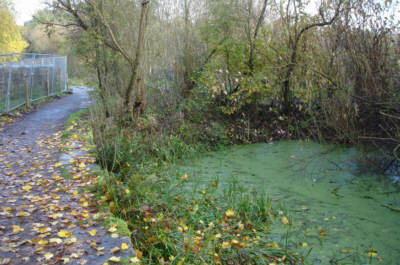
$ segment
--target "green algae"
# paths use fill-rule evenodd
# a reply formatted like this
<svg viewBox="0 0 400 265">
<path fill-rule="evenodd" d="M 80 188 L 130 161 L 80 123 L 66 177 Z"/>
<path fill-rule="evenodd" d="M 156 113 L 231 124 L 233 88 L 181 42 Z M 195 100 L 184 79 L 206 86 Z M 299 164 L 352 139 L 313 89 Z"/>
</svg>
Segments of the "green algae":
<svg viewBox="0 0 400 265">
<path fill-rule="evenodd" d="M 287 237 L 300 247 L 296 250 L 304 255 L 310 253 L 305 264 L 400 264 L 400 194 L 397 187 L 384 177 L 370 174 L 359 175 L 355 174 L 355 163 L 358 153 L 354 148 L 347 148 L 301 141 L 283 141 L 270 144 L 261 144 L 233 147 L 223 151 L 210 153 L 198 159 L 185 162 L 181 169 L 196 179 L 199 186 L 218 178 L 222 187 L 234 178 L 242 185 L 267 193 L 277 206 L 281 205 L 288 213 L 293 224 L 287 227 L 276 220 L 272 227 L 272 236 L 280 245 L 284 245 Z"/>
</svg>

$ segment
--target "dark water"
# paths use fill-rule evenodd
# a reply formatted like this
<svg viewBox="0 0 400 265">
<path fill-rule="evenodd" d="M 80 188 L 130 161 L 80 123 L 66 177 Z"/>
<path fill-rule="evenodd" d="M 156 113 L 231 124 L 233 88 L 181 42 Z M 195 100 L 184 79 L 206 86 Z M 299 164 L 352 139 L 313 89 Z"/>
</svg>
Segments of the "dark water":
<svg viewBox="0 0 400 265">
<path fill-rule="evenodd" d="M 287 210 L 293 225 L 286 226 L 277 221 L 273 226 L 273 238 L 280 244 L 284 241 L 284 231 L 288 230 L 291 239 L 299 246 L 297 252 L 306 253 L 312 248 L 310 256 L 308 256 L 306 264 L 400 264 L 400 193 L 398 187 L 394 185 L 384 176 L 354 174 L 354 162 L 358 152 L 352 149 L 299 141 L 288 141 L 269 144 L 260 144 L 235 147 L 219 152 L 210 153 L 199 159 L 185 163 L 181 169 L 196 178 L 200 185 L 219 177 L 222 183 L 237 179 L 241 184 L 251 188 L 266 192 L 276 205 L 281 205 Z"/>
</svg>

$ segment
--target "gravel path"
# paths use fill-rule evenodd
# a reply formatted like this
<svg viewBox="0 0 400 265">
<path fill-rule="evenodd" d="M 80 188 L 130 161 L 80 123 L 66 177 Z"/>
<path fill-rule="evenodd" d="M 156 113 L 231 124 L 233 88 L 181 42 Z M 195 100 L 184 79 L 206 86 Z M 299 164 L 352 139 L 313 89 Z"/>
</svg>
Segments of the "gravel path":
<svg viewBox="0 0 400 265">
<path fill-rule="evenodd" d="M 111 263 L 122 257 L 135 256 L 128 238 L 121 238 L 106 231 L 92 218 L 97 215 L 96 204 L 89 194 L 82 189 L 96 181 L 92 177 L 79 173 L 79 177 L 68 180 L 61 177 L 59 158 L 59 151 L 61 131 L 68 116 L 74 112 L 88 106 L 88 97 L 85 89 L 79 88 L 74 88 L 74 93 L 44 105 L 40 109 L 5 127 L 0 133 L 0 264 L 98 264 Z M 88 161 L 77 161 L 86 165 L 92 162 L 88 157 Z M 81 167 L 82 173 L 88 173 L 85 167 Z"/>
</svg>

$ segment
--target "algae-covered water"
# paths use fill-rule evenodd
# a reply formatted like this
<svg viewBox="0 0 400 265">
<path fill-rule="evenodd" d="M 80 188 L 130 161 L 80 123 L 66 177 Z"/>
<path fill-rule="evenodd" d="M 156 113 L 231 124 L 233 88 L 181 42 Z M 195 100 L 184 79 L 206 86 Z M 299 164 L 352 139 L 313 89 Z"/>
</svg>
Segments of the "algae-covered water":
<svg viewBox="0 0 400 265">
<path fill-rule="evenodd" d="M 400 264 L 400 196 L 399 187 L 393 184 L 384 176 L 355 174 L 355 160 L 358 154 L 355 149 L 298 141 L 284 141 L 270 144 L 259 144 L 234 147 L 223 151 L 210 153 L 198 159 L 186 162 L 181 168 L 200 182 L 207 182 L 219 177 L 221 183 L 227 183 L 234 179 L 246 187 L 266 192 L 276 206 L 282 205 L 288 212 L 292 225 L 286 226 L 277 221 L 273 225 L 272 236 L 280 245 L 284 244 L 286 231 L 288 231 L 290 241 L 299 247 L 297 251 L 305 254 L 312 249 L 305 263 L 310 264 Z"/>
</svg>

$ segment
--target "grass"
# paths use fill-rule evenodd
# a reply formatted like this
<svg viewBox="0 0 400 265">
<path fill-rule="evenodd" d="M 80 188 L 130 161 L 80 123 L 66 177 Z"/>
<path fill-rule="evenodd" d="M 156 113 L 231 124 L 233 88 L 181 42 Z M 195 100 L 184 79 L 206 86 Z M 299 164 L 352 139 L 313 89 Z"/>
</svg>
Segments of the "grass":
<svg viewBox="0 0 400 265">
<path fill-rule="evenodd" d="M 125 221 L 121 219 L 114 216 L 108 216 L 107 218 L 103 218 L 102 222 L 100 223 L 106 228 L 104 229 L 108 230 L 112 227 L 111 226 L 110 224 L 116 225 L 116 229 L 115 233 L 116 233 L 121 236 L 128 237 L 130 237 L 131 233 Z"/>
<path fill-rule="evenodd" d="M 64 167 L 66 166 L 62 166 L 60 167 L 61 175 L 64 179 L 69 179 L 69 180 L 73 179 L 73 176 L 72 175 L 67 168 Z"/>
<path fill-rule="evenodd" d="M 70 115 L 67 119 L 65 123 L 63 133 L 61 137 L 62 141 L 64 142 L 72 135 L 74 130 L 73 131 L 74 126 L 84 126 L 83 124 L 79 124 L 85 121 L 87 121 L 87 117 L 89 114 L 89 109 L 85 108 L 77 111 Z"/>
<path fill-rule="evenodd" d="M 241 186 L 233 180 L 228 187 L 219 187 L 218 178 L 199 189 L 193 176 L 189 176 L 177 172 L 173 173 L 167 169 L 162 173 L 151 175 L 145 178 L 137 173 L 124 183 L 117 180 L 116 176 L 111 173 L 98 182 L 98 190 L 102 195 L 103 203 L 115 214 L 126 220 L 132 232 L 133 245 L 143 254 L 142 260 L 144 264 L 268 264 L 274 262 L 289 263 L 294 264 L 301 260 L 291 253 L 290 249 L 295 243 L 289 241 L 284 246 L 280 246 L 270 238 L 269 228 L 271 223 L 280 216 L 278 211 L 273 209 L 270 201 L 264 194 L 256 193 Z"/>
<path fill-rule="evenodd" d="M 77 78 L 70 78 L 69 81 L 69 86 L 87 87 L 89 86 L 90 87 L 94 88 L 98 86 L 98 84 L 97 83 L 92 81 L 93 80 L 84 80 Z"/>
<path fill-rule="evenodd" d="M 94 198 L 100 210 L 112 213 L 101 216 L 103 225 L 109 230 L 111 224 L 117 224 L 117 230 L 122 234 L 130 237 L 141 264 L 168 264 L 172 265 L 195 264 L 301 264 L 301 258 L 290 250 L 297 244 L 288 239 L 285 244 L 280 245 L 270 238 L 270 225 L 281 218 L 282 210 L 275 210 L 267 196 L 244 187 L 234 180 L 227 186 L 220 185 L 217 178 L 201 186 L 197 185 L 196 176 L 189 176 L 177 170 L 175 165 L 183 159 L 195 156 L 208 147 L 200 143 L 186 144 L 180 135 L 163 135 L 155 141 L 151 140 L 139 131 L 130 129 L 116 134 L 103 133 L 107 138 L 107 146 L 97 147 L 97 157 L 108 170 L 93 172 L 97 177 L 96 186 L 86 191 L 95 193 Z M 66 123 L 64 138 L 73 137 L 76 130 L 80 130 L 80 126 L 89 126 L 89 122 L 80 122 L 86 111 L 82 111 L 71 116 Z M 288 222 L 287 228 L 291 228 Z"/>
<path fill-rule="evenodd" d="M 132 235 L 132 244 L 140 253 L 142 264 L 269 264 L 275 262 L 286 264 L 298 264 L 302 259 L 291 252 L 298 244 L 288 239 L 286 244 L 280 246 L 270 238 L 270 226 L 273 222 L 282 218 L 282 211 L 273 209 L 271 202 L 265 194 L 259 193 L 242 186 L 234 180 L 227 186 L 220 186 L 218 178 L 199 187 L 196 176 L 190 176 L 176 170 L 175 163 L 181 159 L 192 156 L 203 147 L 186 145 L 177 137 L 169 137 L 167 141 L 150 149 L 141 145 L 141 137 L 137 136 L 122 144 L 123 148 L 117 150 L 120 167 L 117 171 L 111 172 L 103 171 L 97 181 L 96 196 L 101 208 L 106 209 L 127 223 Z M 152 150 L 151 154 L 145 150 Z M 286 224 L 289 229 L 291 224 Z"/>
</svg>

